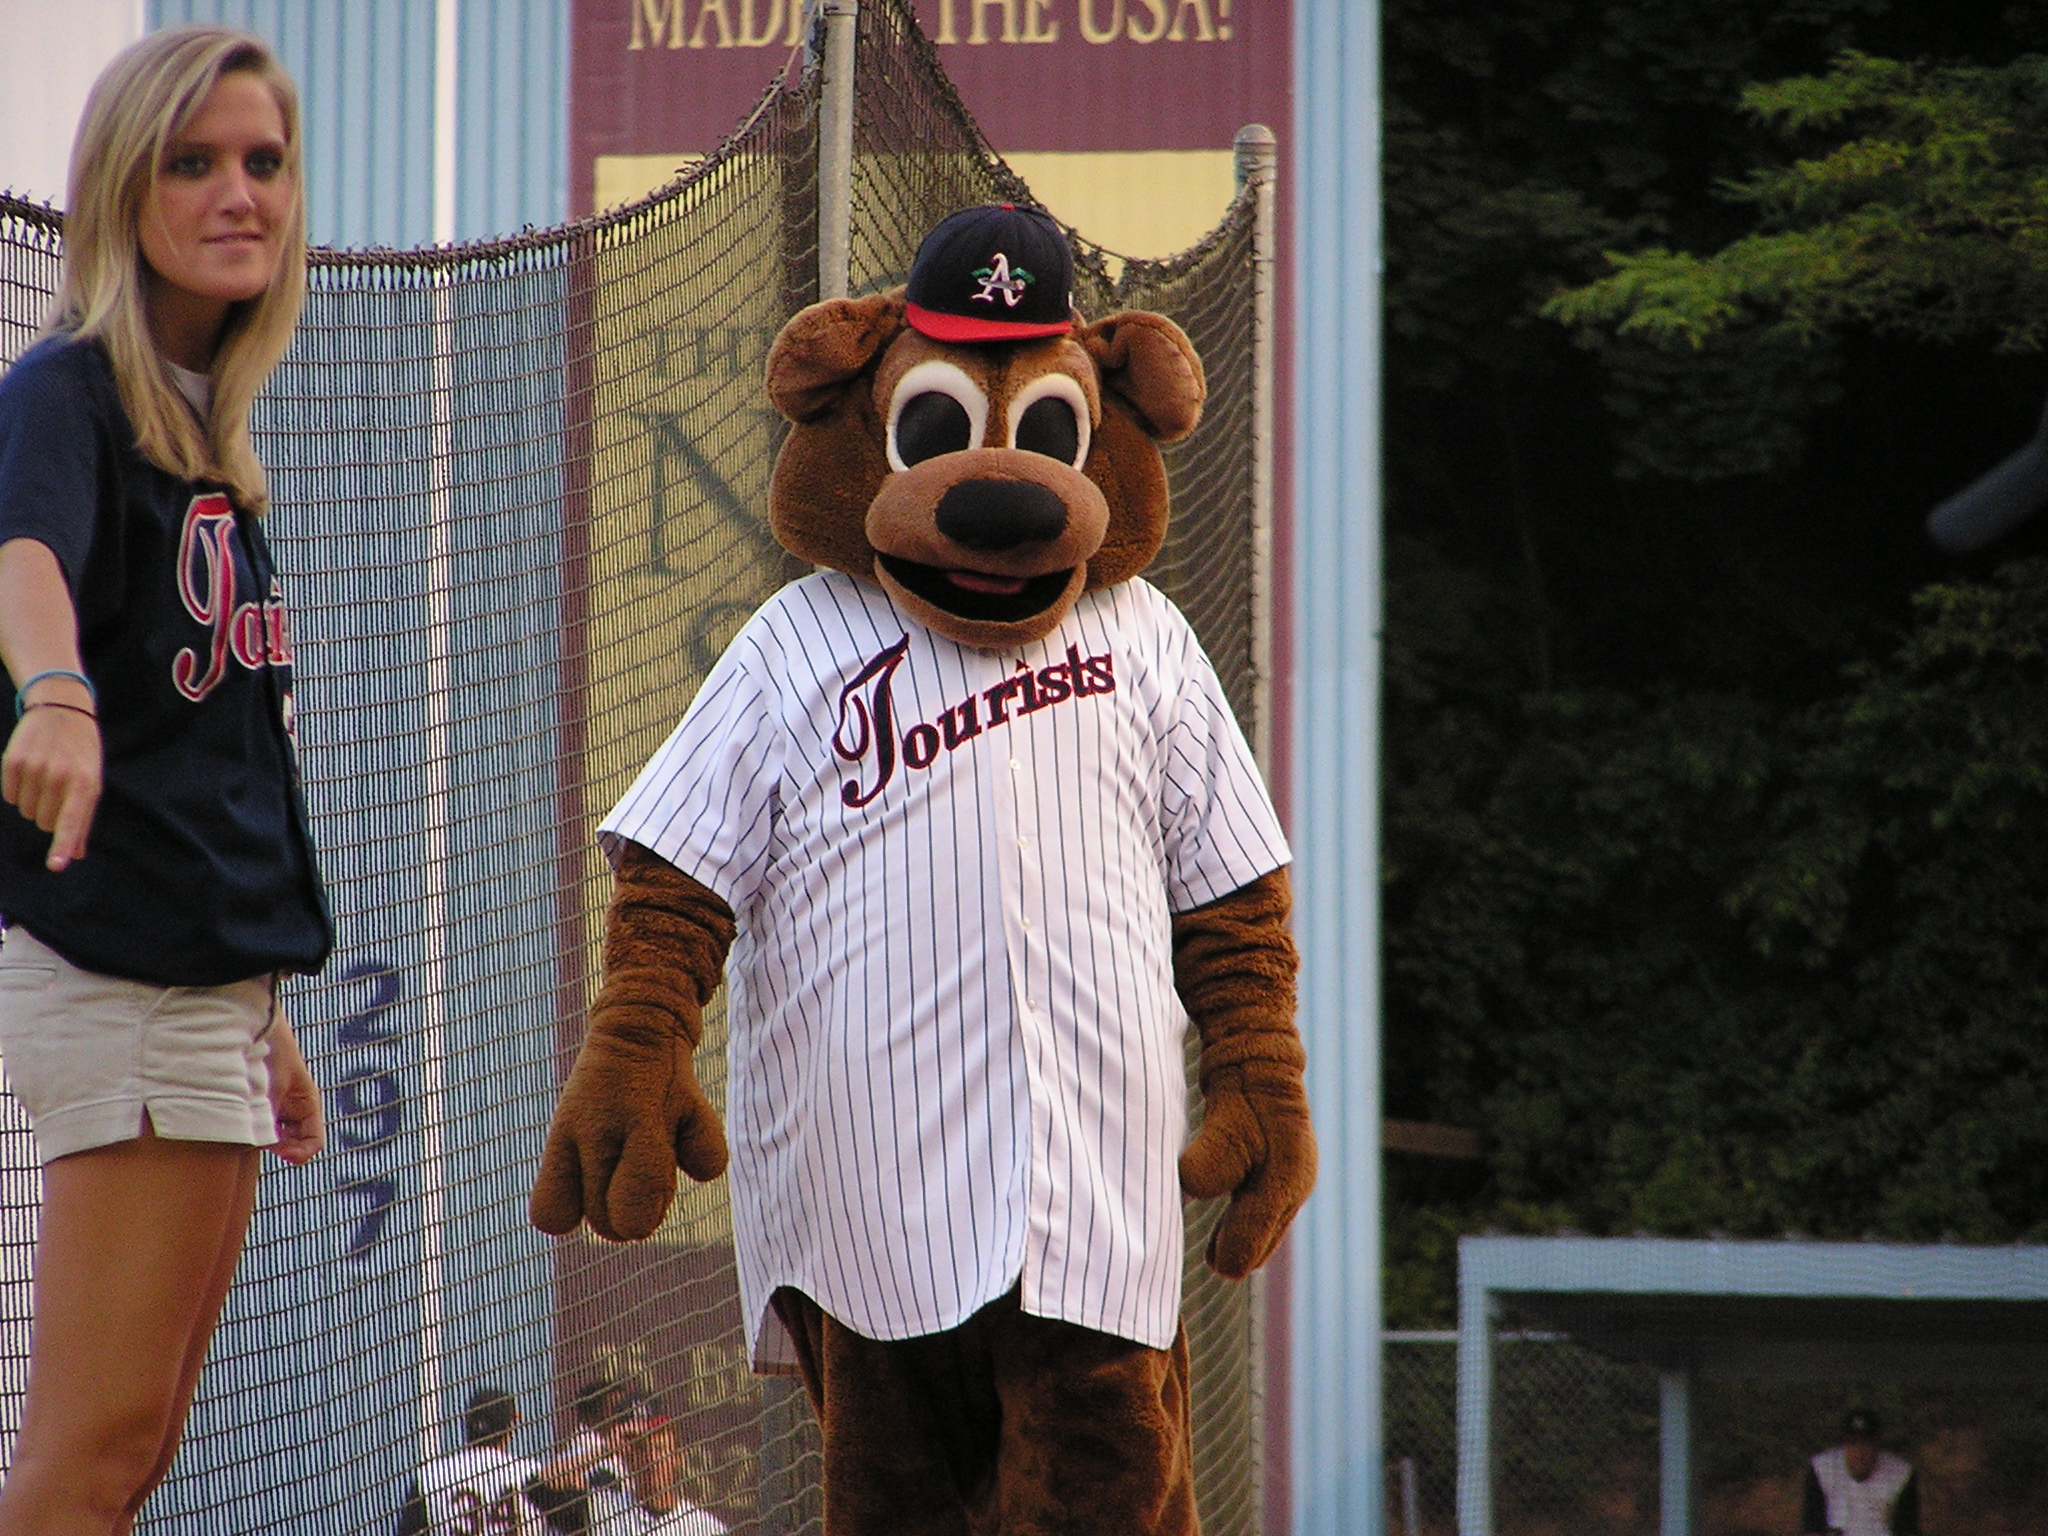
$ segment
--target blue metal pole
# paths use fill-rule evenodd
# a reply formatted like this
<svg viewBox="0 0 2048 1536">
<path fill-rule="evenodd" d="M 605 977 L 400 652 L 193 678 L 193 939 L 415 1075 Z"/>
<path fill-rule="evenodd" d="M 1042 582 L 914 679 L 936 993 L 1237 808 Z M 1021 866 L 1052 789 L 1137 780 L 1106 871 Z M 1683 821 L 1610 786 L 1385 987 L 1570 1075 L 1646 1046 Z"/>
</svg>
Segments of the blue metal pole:
<svg viewBox="0 0 2048 1536">
<path fill-rule="evenodd" d="M 1296 0 L 1294 15 L 1296 280 L 1295 285 L 1293 824 L 1297 841 L 1295 932 L 1302 954 L 1302 1024 L 1309 1057 L 1308 1084 L 1321 1150 L 1320 1184 L 1295 1230 L 1292 1372 L 1293 1508 L 1297 1536 L 1380 1536 L 1384 1528 L 1381 1382 L 1379 992 L 1377 784 L 1380 641 L 1378 61 L 1378 0 Z"/>
<path fill-rule="evenodd" d="M 1467 1273 L 1461 1254 L 1456 1414 L 1456 1511 L 1458 1536 L 1493 1536 L 1492 1420 L 1494 1387 L 1492 1294 L 1481 1280 Z"/>
<path fill-rule="evenodd" d="M 1660 1372 L 1660 1536 L 1691 1536 L 1693 1525 L 1693 1448 L 1690 1370 L 1683 1369 Z"/>
</svg>

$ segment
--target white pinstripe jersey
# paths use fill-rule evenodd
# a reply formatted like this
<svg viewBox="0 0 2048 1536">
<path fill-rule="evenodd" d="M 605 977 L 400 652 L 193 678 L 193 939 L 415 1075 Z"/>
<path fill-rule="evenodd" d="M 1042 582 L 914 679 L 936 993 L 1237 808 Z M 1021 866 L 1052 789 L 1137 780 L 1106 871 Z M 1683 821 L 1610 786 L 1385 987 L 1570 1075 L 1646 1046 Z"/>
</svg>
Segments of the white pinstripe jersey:
<svg viewBox="0 0 2048 1536">
<path fill-rule="evenodd" d="M 892 1340 L 953 1328 L 1020 1280 L 1024 1309 L 1163 1348 L 1177 1329 L 1183 1253 L 1176 1157 L 1186 1140 L 1185 1015 L 1172 985 L 1170 915 L 1212 901 L 1288 862 L 1284 836 L 1213 669 L 1180 611 L 1142 579 L 1084 596 L 1052 637 L 1003 652 L 964 647 L 921 627 L 875 586 L 829 572 L 785 586 L 747 624 L 711 672 L 683 720 L 600 829 L 648 848 L 721 895 L 739 919 L 728 967 L 730 1178 L 739 1276 L 758 1368 L 787 1362 L 788 1340 L 766 1304 L 775 1287 L 793 1285 L 858 1334 Z"/>
<path fill-rule="evenodd" d="M 540 1464 L 493 1447 L 472 1446 L 430 1462 L 420 1470 L 414 1487 L 425 1500 L 426 1529 L 436 1536 L 537 1536 L 548 1528 L 540 1512 L 526 1501 L 523 1491 L 526 1482 L 538 1473 Z"/>
</svg>

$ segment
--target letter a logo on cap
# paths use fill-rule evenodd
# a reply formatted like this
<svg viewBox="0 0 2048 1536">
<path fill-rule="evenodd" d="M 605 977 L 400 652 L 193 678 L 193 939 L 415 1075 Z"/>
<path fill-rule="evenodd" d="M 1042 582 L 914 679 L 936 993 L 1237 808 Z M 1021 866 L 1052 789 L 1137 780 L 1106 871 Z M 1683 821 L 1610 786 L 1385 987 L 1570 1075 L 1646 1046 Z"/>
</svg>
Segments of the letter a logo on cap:
<svg viewBox="0 0 2048 1536">
<path fill-rule="evenodd" d="M 1013 270 L 1005 253 L 996 252 L 991 265 L 976 269 L 971 276 L 980 284 L 980 291 L 970 296 L 971 300 L 993 302 L 998 291 L 1008 307 L 1015 308 L 1024 296 L 1026 286 L 1035 280 L 1021 265 Z"/>
</svg>

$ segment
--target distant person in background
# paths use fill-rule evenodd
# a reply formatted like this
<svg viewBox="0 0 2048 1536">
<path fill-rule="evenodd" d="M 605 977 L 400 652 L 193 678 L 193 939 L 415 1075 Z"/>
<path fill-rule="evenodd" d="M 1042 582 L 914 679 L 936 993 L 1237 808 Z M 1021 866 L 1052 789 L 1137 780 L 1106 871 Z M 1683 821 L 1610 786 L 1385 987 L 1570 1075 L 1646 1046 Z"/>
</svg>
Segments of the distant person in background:
<svg viewBox="0 0 2048 1536">
<path fill-rule="evenodd" d="M 546 1516 L 548 1530 L 578 1536 L 590 1530 L 590 1496 L 593 1491 L 624 1487 L 627 1476 L 624 1448 L 636 1394 L 631 1386 L 605 1373 L 586 1380 L 571 1404 L 579 1427 L 566 1443 L 538 1469 L 526 1486 L 529 1501 Z"/>
<path fill-rule="evenodd" d="M 540 1463 L 512 1455 L 507 1448 L 520 1418 L 514 1397 L 500 1388 L 484 1388 L 471 1396 L 464 1417 L 465 1448 L 429 1463 L 417 1475 L 402 1508 L 394 1536 L 472 1536 L 484 1532 L 518 1536 L 534 1536 L 544 1528 L 538 1510 L 526 1501 L 525 1487 L 540 1473 Z"/>
<path fill-rule="evenodd" d="M 688 1499 L 683 1492 L 684 1449 L 678 1422 L 660 1415 L 640 1421 L 625 1447 L 631 1505 L 622 1509 L 615 1503 L 595 1529 L 600 1536 L 711 1536 L 726 1536 L 726 1525 Z"/>
<path fill-rule="evenodd" d="M 1806 1471 L 1801 1532 L 1843 1536 L 1921 1536 L 1918 1483 L 1912 1467 L 1901 1458 L 1879 1448 L 1880 1425 L 1874 1414 L 1858 1408 L 1845 1415 L 1840 1446 L 1813 1456 Z"/>
<path fill-rule="evenodd" d="M 528 1497 L 546 1516 L 550 1529 L 565 1536 L 726 1536 L 726 1524 L 688 1499 L 682 1491 L 683 1451 L 678 1424 L 672 1419 L 657 1414 L 637 1417 L 577 1436 L 563 1453 L 548 1462 L 527 1486 Z M 617 1455 L 598 1457 L 601 1444 L 609 1446 Z M 620 1462 L 627 1468 L 623 1477 L 614 1469 Z"/>
<path fill-rule="evenodd" d="M 579 1465 L 603 1467 L 614 1477 L 623 1479 L 626 1467 L 616 1456 L 619 1430 L 633 1414 L 635 1389 L 625 1381 L 603 1374 L 587 1379 L 571 1404 L 579 1427 L 562 1449 L 562 1457 L 574 1459 Z"/>
</svg>

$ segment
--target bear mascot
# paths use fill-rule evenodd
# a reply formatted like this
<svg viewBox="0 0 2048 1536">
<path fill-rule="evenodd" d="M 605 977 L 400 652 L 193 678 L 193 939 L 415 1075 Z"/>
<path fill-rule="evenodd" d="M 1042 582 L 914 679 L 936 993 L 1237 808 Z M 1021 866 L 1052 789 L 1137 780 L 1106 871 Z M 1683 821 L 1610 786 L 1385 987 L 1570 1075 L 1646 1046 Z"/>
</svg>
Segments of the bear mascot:
<svg viewBox="0 0 2048 1536">
<path fill-rule="evenodd" d="M 722 978 L 728 987 L 730 1187 L 741 1298 L 755 1369 L 799 1372 L 820 1420 L 829 1536 L 1195 1533 L 1186 1340 L 1179 1323 L 1184 1198 L 1231 1197 L 1207 1253 L 1215 1270 L 1240 1278 L 1267 1259 L 1313 1183 L 1315 1160 L 1296 1025 L 1286 842 L 1213 670 L 1181 613 L 1138 574 L 1162 545 L 1169 499 L 1158 447 L 1196 426 L 1206 386 L 1191 343 L 1164 317 L 1131 311 L 1083 324 L 1071 310 L 1072 254 L 1046 214 L 1005 205 L 957 212 L 925 237 L 904 290 L 807 307 L 779 332 L 766 369 L 772 403 L 793 424 L 771 479 L 770 525 L 783 547 L 820 568 L 769 598 L 720 657 L 674 732 L 599 829 L 617 879 L 588 1034 L 558 1102 L 531 1203 L 537 1227 L 630 1241 L 653 1233 L 674 1197 L 676 1169 L 706 1181 L 728 1168 L 728 1140 L 692 1069 L 703 1008 Z M 1204 1121 L 1189 1139 L 1183 1040 L 1197 1029 Z"/>
</svg>

